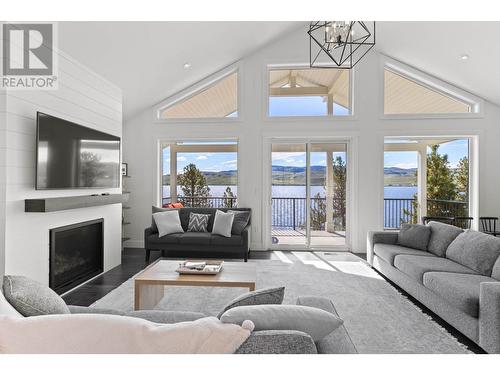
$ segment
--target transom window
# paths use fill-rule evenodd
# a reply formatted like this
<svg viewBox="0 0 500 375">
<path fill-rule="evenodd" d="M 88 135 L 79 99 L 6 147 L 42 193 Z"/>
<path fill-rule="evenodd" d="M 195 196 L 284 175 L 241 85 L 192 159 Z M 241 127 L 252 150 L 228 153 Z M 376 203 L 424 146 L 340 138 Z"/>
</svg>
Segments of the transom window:
<svg viewBox="0 0 500 375">
<path fill-rule="evenodd" d="M 185 119 L 208 118 L 215 118 L 238 117 L 238 73 L 234 72 L 210 85 L 193 93 L 188 97 L 173 103 L 160 110 L 159 115 L 160 119 Z"/>
<path fill-rule="evenodd" d="M 471 112 L 471 104 L 419 83 L 400 74 L 396 73 L 388 69 L 384 69 L 384 114 L 392 115 L 393 114 L 462 114 Z"/>
<path fill-rule="evenodd" d="M 282 116 L 343 116 L 351 114 L 350 91 L 350 76 L 349 71 L 342 69 L 270 69 L 268 74 L 269 90 L 268 113 L 269 117 Z"/>
</svg>

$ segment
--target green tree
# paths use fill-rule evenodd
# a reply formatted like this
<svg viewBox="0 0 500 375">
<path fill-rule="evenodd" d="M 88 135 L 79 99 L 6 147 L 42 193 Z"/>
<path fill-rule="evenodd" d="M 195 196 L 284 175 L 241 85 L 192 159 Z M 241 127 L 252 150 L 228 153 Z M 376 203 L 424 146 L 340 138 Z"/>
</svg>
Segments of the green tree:
<svg viewBox="0 0 500 375">
<path fill-rule="evenodd" d="M 234 205 L 235 201 L 235 196 L 231 189 L 231 187 L 227 186 L 224 193 L 224 199 L 223 206 L 226 208 L 232 208 L 236 205 Z"/>
<path fill-rule="evenodd" d="M 455 172 L 455 181 L 457 194 L 456 199 L 460 201 L 468 202 L 469 182 L 469 161 L 467 155 L 459 160 L 457 168 Z"/>
<path fill-rule="evenodd" d="M 427 216 L 454 216 L 456 213 L 450 213 L 447 208 L 437 203 L 433 205 L 432 200 L 455 200 L 457 193 L 457 189 L 455 182 L 453 170 L 451 169 L 447 154 L 439 154 L 439 145 L 432 145 L 427 155 L 427 198 L 428 202 L 427 207 Z"/>
<path fill-rule="evenodd" d="M 193 207 L 209 207 L 211 202 L 207 199 L 210 195 L 210 189 L 207 184 L 206 178 L 201 171 L 197 168 L 195 164 L 192 163 L 183 168 L 183 173 L 178 176 L 178 183 L 181 187 L 186 204 Z"/>
<path fill-rule="evenodd" d="M 333 180 L 334 184 L 333 199 L 333 209 L 334 223 L 335 229 L 341 230 L 345 230 L 346 226 L 346 191 L 347 173 L 346 164 L 342 157 L 338 156 L 333 161 Z"/>
<path fill-rule="evenodd" d="M 326 220 L 326 204 L 324 199 L 319 192 L 314 196 L 312 201 L 311 210 L 311 230 L 323 230 Z"/>
</svg>

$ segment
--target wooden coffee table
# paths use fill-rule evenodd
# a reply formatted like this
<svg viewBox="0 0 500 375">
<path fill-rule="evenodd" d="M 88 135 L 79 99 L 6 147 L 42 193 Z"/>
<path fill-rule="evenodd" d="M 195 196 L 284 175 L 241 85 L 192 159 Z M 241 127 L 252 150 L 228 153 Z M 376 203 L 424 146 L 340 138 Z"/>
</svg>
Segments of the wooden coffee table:
<svg viewBox="0 0 500 375">
<path fill-rule="evenodd" d="M 139 273 L 134 279 L 135 298 L 134 303 L 134 309 L 138 310 L 153 309 L 164 296 L 165 286 L 186 286 L 219 287 L 234 287 L 247 288 L 251 291 L 255 290 L 256 271 L 255 264 L 248 262 L 224 262 L 222 271 L 216 275 L 181 275 L 174 271 L 178 268 L 180 261 L 158 260 Z"/>
</svg>

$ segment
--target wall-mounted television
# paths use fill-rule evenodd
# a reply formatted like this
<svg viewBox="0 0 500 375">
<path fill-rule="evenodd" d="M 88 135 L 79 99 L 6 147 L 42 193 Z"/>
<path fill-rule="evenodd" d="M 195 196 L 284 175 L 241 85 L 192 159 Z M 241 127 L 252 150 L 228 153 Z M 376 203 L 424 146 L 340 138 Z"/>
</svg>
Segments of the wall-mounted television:
<svg viewBox="0 0 500 375">
<path fill-rule="evenodd" d="M 39 112 L 37 112 L 36 186 L 36 190 L 53 189 L 108 188 L 116 188 L 120 186 L 120 137 L 98 131 L 69 121 Z"/>
</svg>

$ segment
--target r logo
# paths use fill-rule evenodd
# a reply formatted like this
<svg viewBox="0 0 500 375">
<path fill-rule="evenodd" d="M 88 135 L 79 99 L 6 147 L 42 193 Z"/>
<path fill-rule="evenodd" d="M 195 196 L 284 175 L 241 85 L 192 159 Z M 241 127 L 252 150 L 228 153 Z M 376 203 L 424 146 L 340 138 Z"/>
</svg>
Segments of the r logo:
<svg viewBox="0 0 500 375">
<path fill-rule="evenodd" d="M 4 60 L 2 72 L 4 76 L 17 76 L 21 75 L 30 76 L 44 76 L 53 74 L 53 24 L 3 24 L 3 31 L 4 40 L 3 47 L 3 52 Z"/>
</svg>

